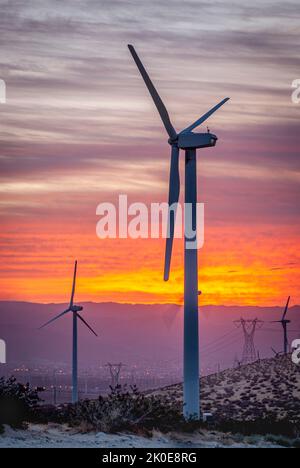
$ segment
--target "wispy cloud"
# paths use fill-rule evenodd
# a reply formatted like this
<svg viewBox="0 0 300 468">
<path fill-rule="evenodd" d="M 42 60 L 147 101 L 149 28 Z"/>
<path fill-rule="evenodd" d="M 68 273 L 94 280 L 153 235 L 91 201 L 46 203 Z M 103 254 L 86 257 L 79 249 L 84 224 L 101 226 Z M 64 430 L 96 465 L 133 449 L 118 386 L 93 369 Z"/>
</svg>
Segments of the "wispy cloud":
<svg viewBox="0 0 300 468">
<path fill-rule="evenodd" d="M 14 253 L 23 240 L 27 252 L 25 269 L 39 272 L 34 244 L 26 238 L 24 232 L 41 233 L 66 230 L 76 233 L 93 232 L 95 225 L 95 208 L 100 201 L 116 200 L 118 194 L 125 192 L 136 199 L 148 202 L 166 200 L 169 158 L 167 139 L 158 116 L 126 47 L 129 42 L 134 43 L 168 107 L 176 129 L 183 128 L 228 94 L 232 100 L 209 121 L 209 126 L 220 137 L 216 149 L 199 154 L 199 198 L 206 203 L 206 217 L 209 228 L 220 229 L 216 243 L 224 247 L 217 254 L 227 260 L 222 272 L 240 272 L 238 261 L 228 258 L 221 233 L 229 227 L 236 232 L 231 249 L 238 245 L 241 226 L 257 235 L 257 244 L 264 239 L 263 225 L 271 240 L 272 226 L 281 229 L 282 239 L 299 225 L 299 185 L 300 161 L 299 106 L 291 104 L 291 83 L 300 74 L 299 29 L 300 14 L 298 1 L 256 0 L 252 2 L 219 0 L 214 2 L 198 0 L 85 0 L 80 2 L 51 0 L 1 1 L 0 31 L 3 42 L 0 63 L 0 77 L 7 82 L 7 104 L 1 106 L 0 178 L 2 237 L 7 239 L 8 233 L 19 232 L 11 249 L 6 242 L 1 250 L 7 264 L 12 263 L 11 276 L 23 267 Z M 41 259 L 41 251 L 50 249 L 49 239 L 37 250 L 42 263 L 52 262 L 51 258 Z M 267 253 L 273 257 L 277 255 L 265 246 L 261 251 L 270 272 Z M 138 263 L 144 263 L 144 247 L 134 251 Z M 299 239 L 293 231 L 292 245 L 286 255 L 292 255 Z M 113 262 L 122 268 L 118 259 L 124 248 L 119 246 L 113 256 Z M 59 247 L 53 261 L 57 264 L 60 253 Z M 84 241 L 80 253 L 88 247 Z M 96 258 L 94 245 L 92 258 Z M 244 245 L 243 255 L 248 256 Z"/>
</svg>

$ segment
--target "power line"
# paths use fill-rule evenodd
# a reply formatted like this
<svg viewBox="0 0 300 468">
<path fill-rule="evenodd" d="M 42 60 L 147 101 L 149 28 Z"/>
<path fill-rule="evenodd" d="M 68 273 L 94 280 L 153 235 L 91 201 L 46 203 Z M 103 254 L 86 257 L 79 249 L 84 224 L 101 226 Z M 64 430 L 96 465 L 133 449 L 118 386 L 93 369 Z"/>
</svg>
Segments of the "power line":
<svg viewBox="0 0 300 468">
<path fill-rule="evenodd" d="M 206 351 L 208 347 L 209 348 L 210 348 L 216 344 L 217 344 L 221 341 L 222 341 L 228 337 L 234 334 L 237 334 L 237 331 L 235 330 L 231 330 L 231 331 L 208 343 L 201 348 L 202 351 Z"/>
<path fill-rule="evenodd" d="M 203 354 L 204 357 L 220 351 L 236 343 L 236 339 L 232 340 L 231 340 L 223 344 L 221 344 L 215 348 L 205 352 Z"/>
<path fill-rule="evenodd" d="M 281 330 L 277 330 L 267 329 L 262 331 L 271 332 L 278 333 L 282 333 Z M 298 330 L 289 330 L 289 332 L 296 333 L 300 333 L 300 331 Z"/>
</svg>

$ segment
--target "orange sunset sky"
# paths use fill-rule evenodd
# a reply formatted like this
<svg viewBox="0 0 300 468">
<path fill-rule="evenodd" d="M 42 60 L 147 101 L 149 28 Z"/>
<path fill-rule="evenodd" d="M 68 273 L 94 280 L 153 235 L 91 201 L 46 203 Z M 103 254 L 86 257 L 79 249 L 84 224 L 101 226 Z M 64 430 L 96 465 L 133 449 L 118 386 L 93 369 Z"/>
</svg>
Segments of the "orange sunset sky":
<svg viewBox="0 0 300 468">
<path fill-rule="evenodd" d="M 0 255 L 0 299 L 41 302 L 64 302 L 68 300 L 74 260 L 79 260 L 77 301 L 109 301 L 143 303 L 183 303 L 183 245 L 181 240 L 175 240 L 170 282 L 163 283 L 164 240 L 98 239 L 96 235 L 96 206 L 102 202 L 117 202 L 118 194 L 127 194 L 130 202 L 163 202 L 167 200 L 169 169 L 169 148 L 164 128 L 127 49 L 127 42 L 133 43 L 164 100 L 176 129 L 180 131 L 227 95 L 232 99 L 207 122 L 219 139 L 216 148 L 198 151 L 198 199 L 205 204 L 205 245 L 199 252 L 199 283 L 202 304 L 247 305 L 283 305 L 288 295 L 292 296 L 292 306 L 300 302 L 299 206 L 300 184 L 299 126 L 300 106 L 291 102 L 292 82 L 300 76 L 298 2 L 260 1 L 249 2 L 152 1 L 133 0 L 129 2 L 115 1 L 61 2 L 59 9 L 55 0 L 19 2 L 3 2 L 0 29 L 5 40 L 0 65 L 0 78 L 7 82 L 7 104 L 0 104 L 1 123 L 0 138 Z M 183 156 L 181 162 L 181 196 L 184 190 Z"/>
</svg>

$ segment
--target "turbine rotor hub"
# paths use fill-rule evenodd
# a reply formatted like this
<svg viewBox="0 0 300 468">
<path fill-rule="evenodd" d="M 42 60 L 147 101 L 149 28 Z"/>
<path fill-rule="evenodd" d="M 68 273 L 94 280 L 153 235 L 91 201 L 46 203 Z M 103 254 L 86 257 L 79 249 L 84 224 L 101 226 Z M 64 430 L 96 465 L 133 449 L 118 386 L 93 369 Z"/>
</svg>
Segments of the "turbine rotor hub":
<svg viewBox="0 0 300 468">
<path fill-rule="evenodd" d="M 168 139 L 168 143 L 169 145 L 178 147 L 178 136 L 175 137 L 177 138 L 170 138 Z"/>
</svg>

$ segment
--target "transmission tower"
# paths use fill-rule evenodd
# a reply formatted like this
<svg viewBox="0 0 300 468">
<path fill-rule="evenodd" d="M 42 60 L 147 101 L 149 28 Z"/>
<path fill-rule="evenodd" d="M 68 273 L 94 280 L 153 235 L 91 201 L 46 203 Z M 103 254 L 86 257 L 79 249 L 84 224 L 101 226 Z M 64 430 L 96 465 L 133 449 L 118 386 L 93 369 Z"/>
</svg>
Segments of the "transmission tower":
<svg viewBox="0 0 300 468">
<path fill-rule="evenodd" d="M 109 368 L 111 379 L 111 386 L 114 388 L 119 385 L 119 380 L 121 369 L 124 365 L 123 363 L 114 364 L 108 363 L 105 366 Z"/>
<path fill-rule="evenodd" d="M 257 355 L 255 348 L 254 341 L 255 331 L 263 325 L 263 321 L 258 320 L 257 318 L 253 320 L 246 320 L 242 318 L 234 322 L 238 328 L 242 327 L 244 338 L 244 344 L 241 363 L 244 365 L 256 361 Z"/>
</svg>

